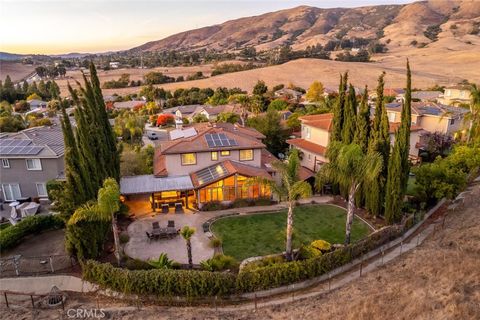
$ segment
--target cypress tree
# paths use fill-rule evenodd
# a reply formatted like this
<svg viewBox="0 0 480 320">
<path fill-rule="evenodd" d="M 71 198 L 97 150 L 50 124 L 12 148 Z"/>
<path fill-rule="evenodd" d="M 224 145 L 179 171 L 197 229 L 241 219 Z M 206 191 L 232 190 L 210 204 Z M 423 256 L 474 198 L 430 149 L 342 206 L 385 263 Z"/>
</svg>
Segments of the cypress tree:
<svg viewBox="0 0 480 320">
<path fill-rule="evenodd" d="M 330 142 L 337 141 L 342 141 L 342 131 L 344 120 L 345 97 L 347 88 L 348 74 L 346 71 L 345 74 L 340 76 L 339 93 L 338 97 L 333 109 L 332 132 L 330 138 Z"/>
<path fill-rule="evenodd" d="M 379 77 L 376 91 L 377 93 L 377 98 L 375 106 L 375 115 L 370 136 L 368 150 L 371 152 L 379 152 L 382 157 L 383 169 L 376 182 L 369 186 L 366 199 L 366 205 L 368 210 L 375 216 L 382 214 L 385 195 L 385 185 L 387 177 L 388 164 L 388 160 L 390 149 L 389 126 L 388 119 L 384 103 L 384 98 L 383 94 L 384 88 L 384 79 L 385 73 L 383 72 Z"/>
<path fill-rule="evenodd" d="M 385 217 L 387 222 L 391 224 L 400 220 L 402 215 L 402 203 L 406 190 L 407 181 L 410 168 L 408 157 L 409 157 L 409 147 L 411 119 L 411 74 L 408 59 L 407 61 L 407 84 L 405 98 L 403 105 L 401 117 L 402 120 L 400 126 L 395 134 L 395 142 L 388 166 L 388 177 L 386 190 L 385 211 Z"/>
<path fill-rule="evenodd" d="M 353 142 L 356 130 L 356 119 L 357 105 L 355 91 L 354 87 L 350 83 L 348 94 L 345 99 L 345 104 L 343 120 L 342 137 L 342 143 L 349 144 Z"/>
<path fill-rule="evenodd" d="M 364 153 L 367 153 L 368 147 L 368 143 L 370 135 L 370 128 L 371 124 L 370 119 L 370 111 L 368 103 L 368 89 L 365 85 L 365 90 L 361 100 L 359 110 L 356 121 L 357 127 L 355 132 L 354 143 L 360 145 Z"/>
</svg>

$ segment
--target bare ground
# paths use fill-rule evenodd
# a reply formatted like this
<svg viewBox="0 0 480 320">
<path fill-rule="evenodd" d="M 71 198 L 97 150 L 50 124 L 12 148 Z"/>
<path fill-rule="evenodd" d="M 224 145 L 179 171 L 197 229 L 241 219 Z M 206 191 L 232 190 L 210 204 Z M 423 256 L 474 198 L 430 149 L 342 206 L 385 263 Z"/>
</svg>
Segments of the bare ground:
<svg viewBox="0 0 480 320">
<path fill-rule="evenodd" d="M 113 319 L 296 319 L 463 319 L 480 319 L 480 210 L 480 186 L 476 186 L 472 197 L 468 201 L 465 209 L 449 213 L 446 219 L 445 228 L 430 236 L 422 245 L 381 268 L 366 275 L 331 293 L 286 304 L 252 310 L 242 310 L 227 312 L 204 307 L 192 307 L 182 308 L 155 306 L 144 306 L 139 310 L 135 310 L 137 302 L 131 302 L 129 307 L 120 301 L 103 298 L 97 300 L 93 297 L 71 295 L 65 308 L 93 308 L 97 305 L 102 308 L 109 308 L 107 315 Z M 62 314 L 59 310 L 43 310 L 33 312 L 24 308 L 5 312 L 2 319 L 25 319 L 33 317 L 37 319 L 54 319 Z M 28 307 L 29 299 L 25 299 L 24 305 Z"/>
<path fill-rule="evenodd" d="M 34 71 L 35 67 L 32 65 L 27 65 L 20 63 L 16 62 L 4 61 L 0 61 L 0 80 L 4 81 L 5 78 L 8 74 L 13 82 L 18 81 L 23 78 L 27 76 L 32 72 Z"/>
</svg>

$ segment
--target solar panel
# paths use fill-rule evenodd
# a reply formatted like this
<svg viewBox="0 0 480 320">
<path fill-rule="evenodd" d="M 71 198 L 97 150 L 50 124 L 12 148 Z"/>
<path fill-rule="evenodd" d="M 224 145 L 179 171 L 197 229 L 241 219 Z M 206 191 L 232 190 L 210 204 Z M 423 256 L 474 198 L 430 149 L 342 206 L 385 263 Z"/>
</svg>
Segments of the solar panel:
<svg viewBox="0 0 480 320">
<path fill-rule="evenodd" d="M 10 155 L 14 156 L 23 155 L 36 155 L 45 147 L 41 146 L 34 146 L 32 140 L 24 139 L 0 139 L 0 155 Z"/>
<path fill-rule="evenodd" d="M 0 147 L 18 147 L 27 146 L 33 143 L 32 140 L 26 139 L 0 139 Z"/>
<path fill-rule="evenodd" d="M 209 148 L 220 147 L 227 147 L 236 146 L 238 145 L 235 139 L 230 139 L 223 133 L 215 133 L 213 134 L 206 134 L 205 137 L 207 143 L 209 147 Z"/>
<path fill-rule="evenodd" d="M 214 166 L 208 167 L 198 171 L 196 174 L 198 179 L 199 184 L 202 185 L 207 184 L 216 180 L 217 180 L 228 173 L 226 169 L 222 163 L 221 163 Z"/>
</svg>

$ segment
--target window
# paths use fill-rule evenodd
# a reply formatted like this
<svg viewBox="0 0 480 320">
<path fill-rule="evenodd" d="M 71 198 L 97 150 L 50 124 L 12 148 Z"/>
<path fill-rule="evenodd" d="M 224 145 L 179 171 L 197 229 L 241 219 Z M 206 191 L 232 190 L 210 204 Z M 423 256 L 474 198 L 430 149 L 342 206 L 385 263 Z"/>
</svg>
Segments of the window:
<svg viewBox="0 0 480 320">
<path fill-rule="evenodd" d="M 311 155 L 312 154 L 308 153 L 307 157 L 310 162 L 311 160 Z"/>
<path fill-rule="evenodd" d="M 395 122 L 395 113 L 391 112 L 388 112 L 388 121 L 391 122 Z"/>
<path fill-rule="evenodd" d="M 186 154 L 181 154 L 181 164 L 184 165 L 195 165 L 196 163 L 196 154 L 194 153 L 184 153 Z"/>
<path fill-rule="evenodd" d="M 2 159 L 2 164 L 3 168 L 10 168 L 10 166 L 9 159 Z"/>
<path fill-rule="evenodd" d="M 45 183 L 36 183 L 36 187 L 38 196 L 41 197 L 46 197 L 48 196 Z"/>
<path fill-rule="evenodd" d="M 306 138 L 309 139 L 310 139 L 311 135 L 310 127 L 305 127 L 306 134 Z"/>
<path fill-rule="evenodd" d="M 211 153 L 211 160 L 213 161 L 217 161 L 218 159 L 218 151 L 214 151 L 212 152 Z"/>
<path fill-rule="evenodd" d="M 248 161 L 253 160 L 254 155 L 253 153 L 253 149 L 248 149 L 244 150 L 240 150 L 239 156 L 239 160 L 242 161 Z"/>
<path fill-rule="evenodd" d="M 455 123 L 455 119 L 450 119 L 450 120 L 449 124 L 452 125 Z"/>
<path fill-rule="evenodd" d="M 224 151 L 221 151 L 221 156 L 230 156 L 230 151 L 228 150 Z"/>
<path fill-rule="evenodd" d="M 40 159 L 26 159 L 26 162 L 27 170 L 42 170 L 41 161 Z"/>
<path fill-rule="evenodd" d="M 19 184 L 2 184 L 2 188 L 5 201 L 14 201 L 19 198 L 21 198 L 21 194 Z"/>
</svg>

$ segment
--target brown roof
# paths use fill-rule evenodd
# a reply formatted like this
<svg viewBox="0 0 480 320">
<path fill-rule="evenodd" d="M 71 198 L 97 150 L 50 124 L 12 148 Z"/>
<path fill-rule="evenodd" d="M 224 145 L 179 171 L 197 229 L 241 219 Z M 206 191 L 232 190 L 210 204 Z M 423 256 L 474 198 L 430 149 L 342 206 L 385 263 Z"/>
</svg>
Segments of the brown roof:
<svg viewBox="0 0 480 320">
<path fill-rule="evenodd" d="M 395 133 L 398 129 L 399 128 L 401 123 L 399 122 L 392 122 L 394 123 L 389 123 L 389 133 Z M 423 130 L 420 126 L 414 125 L 412 123 L 410 130 L 412 132 Z"/>
<path fill-rule="evenodd" d="M 300 180 L 305 180 L 314 176 L 315 174 L 314 172 L 309 169 L 305 167 L 301 166 L 299 169 L 299 176 Z"/>
<path fill-rule="evenodd" d="M 261 163 L 263 168 L 269 172 L 271 172 L 275 171 L 270 164 L 274 161 L 278 160 L 275 156 L 266 149 L 261 149 Z"/>
<path fill-rule="evenodd" d="M 326 153 L 326 147 L 313 143 L 304 139 L 298 138 L 294 139 L 290 139 L 286 141 L 287 143 L 296 147 L 300 149 L 303 149 L 310 152 L 324 156 Z"/>
<path fill-rule="evenodd" d="M 215 180 L 211 180 L 206 183 L 204 183 L 198 179 L 198 172 L 205 169 L 205 168 L 190 174 L 191 179 L 193 184 L 195 188 L 203 187 L 205 185 L 211 184 L 215 182 L 230 176 L 238 173 L 238 174 L 249 177 L 263 177 L 271 180 L 270 174 L 264 169 L 256 167 L 251 166 L 230 160 L 226 160 L 215 164 L 209 167 L 215 167 L 222 164 L 226 170 L 226 171 Z"/>
<path fill-rule="evenodd" d="M 317 128 L 325 130 L 330 132 L 332 128 L 333 113 L 325 113 L 327 114 L 308 115 L 300 117 L 299 118 L 302 122 L 304 124 Z"/>
<path fill-rule="evenodd" d="M 204 152 L 220 150 L 256 149 L 265 147 L 265 145 L 259 141 L 251 138 L 248 138 L 243 135 L 232 132 L 219 127 L 211 127 L 201 131 L 196 135 L 192 137 L 178 139 L 161 143 L 160 148 L 162 154 L 176 154 L 188 152 Z M 218 147 L 210 148 L 207 143 L 205 138 L 205 134 L 211 134 L 213 133 L 224 133 L 228 138 L 236 141 L 238 145 L 227 147 Z"/>
<path fill-rule="evenodd" d="M 168 176 L 168 173 L 166 167 L 165 155 L 162 155 L 159 149 L 155 149 L 153 165 L 154 175 L 158 177 L 163 177 Z"/>
</svg>

